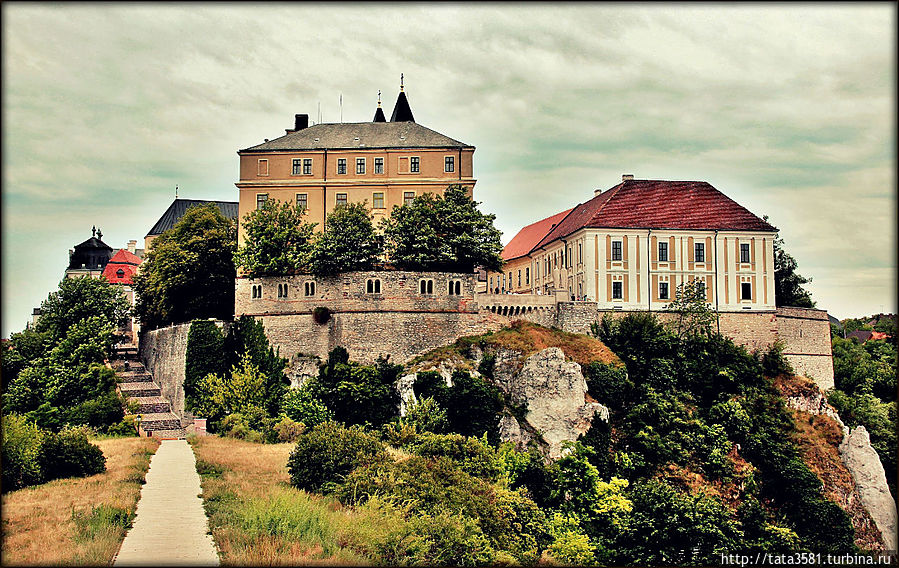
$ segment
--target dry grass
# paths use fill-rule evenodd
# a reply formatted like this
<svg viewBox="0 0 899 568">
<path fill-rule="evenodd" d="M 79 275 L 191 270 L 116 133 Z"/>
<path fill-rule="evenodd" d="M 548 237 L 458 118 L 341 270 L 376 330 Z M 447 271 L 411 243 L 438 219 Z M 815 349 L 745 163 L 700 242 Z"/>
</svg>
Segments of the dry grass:
<svg viewBox="0 0 899 568">
<path fill-rule="evenodd" d="M 191 440 L 202 476 L 203 498 L 213 536 L 220 552 L 222 565 L 357 565 L 370 563 L 360 553 L 366 547 L 358 543 L 368 537 L 363 533 L 385 520 L 372 518 L 375 512 L 346 510 L 335 500 L 306 493 L 290 486 L 286 465 L 293 444 L 258 444 L 235 439 L 208 436 Z"/>
<path fill-rule="evenodd" d="M 132 517 L 149 464 L 150 458 L 160 444 L 154 439 L 134 437 L 94 440 L 106 457 L 107 472 L 84 478 L 62 479 L 8 493 L 2 497 L 2 514 L 3 532 L 1 561 L 3 565 L 109 565 L 124 538 L 124 527 Z"/>
<path fill-rule="evenodd" d="M 429 363 L 436 364 L 442 361 L 452 362 L 457 368 L 470 368 L 470 364 L 466 361 L 460 363 L 460 353 L 465 354 L 471 345 L 478 344 L 485 348 L 494 347 L 520 352 L 523 359 L 537 352 L 550 347 L 558 347 L 564 352 L 567 358 L 585 366 L 594 361 L 618 367 L 623 366 L 623 362 L 607 347 L 600 340 L 587 336 L 548 328 L 522 320 L 516 320 L 508 327 L 496 332 L 479 336 L 471 336 L 460 338 L 455 344 L 438 348 L 414 359 L 409 363 L 414 366 Z"/>
<path fill-rule="evenodd" d="M 861 548 L 866 550 L 882 549 L 882 539 L 869 514 L 861 503 L 851 475 L 840 457 L 838 447 L 842 439 L 842 430 L 835 420 L 825 415 L 814 415 L 793 409 L 792 413 L 796 429 L 795 440 L 804 461 L 823 483 L 824 495 L 830 500 L 836 503 L 849 514 L 856 532 L 855 542 Z"/>
</svg>

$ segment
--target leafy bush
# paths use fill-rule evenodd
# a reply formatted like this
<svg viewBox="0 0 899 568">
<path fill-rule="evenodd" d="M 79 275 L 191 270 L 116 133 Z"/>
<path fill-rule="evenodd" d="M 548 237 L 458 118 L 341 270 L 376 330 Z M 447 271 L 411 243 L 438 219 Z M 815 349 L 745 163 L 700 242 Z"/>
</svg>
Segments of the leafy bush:
<svg viewBox="0 0 899 568">
<path fill-rule="evenodd" d="M 45 434 L 35 423 L 22 416 L 14 414 L 3 415 L 2 424 L 2 472 L 2 488 L 3 492 L 13 491 L 29 485 L 43 483 L 43 474 L 40 462 L 40 451 L 42 440 Z"/>
<path fill-rule="evenodd" d="M 385 565 L 470 566 L 479 566 L 495 564 L 497 560 L 497 554 L 479 526 L 477 520 L 449 510 L 442 509 L 433 513 L 425 512 L 411 516 L 401 529 L 391 532 L 384 543 L 379 546 L 379 558 Z"/>
<path fill-rule="evenodd" d="M 286 392 L 281 404 L 282 412 L 291 419 L 297 422 L 304 424 L 307 428 L 311 428 L 321 423 L 334 420 L 334 415 L 321 401 L 313 396 L 309 389 L 304 387 L 299 389 L 291 389 Z"/>
<path fill-rule="evenodd" d="M 363 365 L 349 361 L 345 348 L 337 348 L 330 353 L 328 362 L 321 366 L 318 377 L 310 380 L 306 387 L 311 395 L 324 403 L 327 408 L 334 413 L 335 419 L 348 424 L 367 424 L 378 427 L 398 417 L 399 397 L 395 384 L 403 367 L 391 364 L 387 359 L 381 359 L 374 365 Z"/>
<path fill-rule="evenodd" d="M 481 378 L 477 377 L 466 371 L 456 369 L 451 376 L 453 387 L 448 387 L 437 372 L 419 372 L 413 387 L 417 397 L 433 398 L 441 408 L 446 411 L 450 431 L 469 436 L 479 437 L 486 434 L 491 443 L 498 443 L 498 425 L 501 417 L 500 412 L 504 406 L 502 394 L 498 388 Z"/>
<path fill-rule="evenodd" d="M 185 378 L 183 384 L 184 389 L 185 405 L 192 410 L 199 404 L 199 389 L 203 379 L 210 374 L 224 375 L 228 371 L 224 349 L 224 337 L 214 322 L 209 320 L 196 320 L 191 323 L 188 334 L 185 358 Z"/>
<path fill-rule="evenodd" d="M 449 424 L 446 411 L 441 408 L 433 398 L 428 397 L 424 397 L 413 402 L 408 408 L 405 416 L 403 420 L 418 432 L 430 432 L 439 434 L 447 431 Z"/>
<path fill-rule="evenodd" d="M 555 513 L 549 523 L 551 536 L 553 540 L 546 550 L 552 559 L 564 565 L 579 566 L 593 565 L 595 561 L 596 546 L 590 540 L 581 527 L 576 516 Z"/>
<path fill-rule="evenodd" d="M 784 345 L 779 340 L 770 346 L 769 349 L 762 354 L 761 360 L 763 371 L 766 376 L 773 377 L 784 374 L 793 374 L 793 369 L 783 354 Z"/>
<path fill-rule="evenodd" d="M 442 456 L 453 460 L 461 470 L 473 476 L 497 482 L 503 471 L 503 465 L 495 450 L 483 439 L 468 437 L 457 434 L 447 434 L 443 435 L 426 432 L 418 436 L 414 442 L 407 446 L 408 450 L 424 458 Z"/>
<path fill-rule="evenodd" d="M 381 462 L 388 458 L 384 444 L 358 426 L 347 427 L 333 422 L 327 422 L 318 425 L 300 436 L 287 464 L 291 480 L 291 484 L 300 489 L 325 493 L 333 491 L 335 485 L 344 481 L 345 477 L 358 467 L 369 464 Z"/>
<path fill-rule="evenodd" d="M 255 428 L 251 423 L 252 419 L 239 412 L 235 412 L 223 418 L 219 423 L 217 429 L 224 436 L 243 440 L 256 443 L 263 443 L 265 440 L 265 435 L 261 429 Z"/>
<path fill-rule="evenodd" d="M 612 366 L 597 362 L 592 362 L 585 366 L 584 372 L 588 390 L 595 399 L 603 404 L 618 407 L 624 406 L 627 401 L 632 400 L 634 385 L 628 376 L 626 368 Z"/>
<path fill-rule="evenodd" d="M 101 431 L 106 431 L 115 425 L 121 423 L 124 417 L 124 401 L 113 389 L 95 398 L 80 403 L 68 412 L 68 421 L 72 424 L 83 424 Z"/>
<path fill-rule="evenodd" d="M 274 425 L 273 429 L 277 436 L 277 441 L 282 443 L 287 442 L 296 442 L 305 430 L 304 424 L 297 422 L 286 416 L 284 417 Z"/>
<path fill-rule="evenodd" d="M 67 428 L 58 433 L 48 433 L 42 440 L 38 459 L 46 481 L 59 478 L 74 477 L 83 477 L 104 472 L 106 459 L 99 447 L 89 442 L 87 438 L 87 431 L 83 428 Z"/>
</svg>

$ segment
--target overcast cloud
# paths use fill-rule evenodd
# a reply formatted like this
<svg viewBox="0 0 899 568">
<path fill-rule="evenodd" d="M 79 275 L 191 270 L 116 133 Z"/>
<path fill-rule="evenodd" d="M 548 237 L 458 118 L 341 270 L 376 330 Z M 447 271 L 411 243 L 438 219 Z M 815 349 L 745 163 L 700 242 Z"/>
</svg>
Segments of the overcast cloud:
<svg viewBox="0 0 899 568">
<path fill-rule="evenodd" d="M 298 112 L 329 122 L 340 121 L 339 94 L 346 123 L 372 120 L 380 88 L 386 113 L 392 111 L 401 71 L 417 122 L 475 146 L 476 197 L 484 211 L 495 213 L 506 242 L 524 225 L 589 199 L 595 188 L 611 188 L 625 172 L 640 178 L 704 180 L 778 227 L 820 307 L 840 318 L 896 309 L 895 4 L 788 4 L 731 6 L 698 4 L 440 5 L 185 4 L 22 4 L 3 2 L 3 183 L 2 268 L 3 336 L 20 329 L 65 272 L 70 248 L 89 237 L 92 224 L 115 249 L 143 236 L 172 201 L 176 183 L 183 198 L 237 200 L 238 150 L 284 134 Z"/>
</svg>

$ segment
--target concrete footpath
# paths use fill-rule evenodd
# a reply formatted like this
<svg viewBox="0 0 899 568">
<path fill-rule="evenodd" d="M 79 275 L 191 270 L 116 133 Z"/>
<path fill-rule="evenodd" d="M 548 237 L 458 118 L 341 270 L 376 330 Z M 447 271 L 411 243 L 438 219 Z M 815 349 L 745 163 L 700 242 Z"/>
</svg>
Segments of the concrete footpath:
<svg viewBox="0 0 899 568">
<path fill-rule="evenodd" d="M 200 478 L 196 471 L 194 455 L 186 440 L 164 440 L 151 460 L 149 470 L 137 506 L 133 526 L 126 536 L 119 552 L 114 561 L 114 566 L 218 565 L 219 561 L 211 535 L 207 534 L 209 525 L 202 504 Z"/>
</svg>

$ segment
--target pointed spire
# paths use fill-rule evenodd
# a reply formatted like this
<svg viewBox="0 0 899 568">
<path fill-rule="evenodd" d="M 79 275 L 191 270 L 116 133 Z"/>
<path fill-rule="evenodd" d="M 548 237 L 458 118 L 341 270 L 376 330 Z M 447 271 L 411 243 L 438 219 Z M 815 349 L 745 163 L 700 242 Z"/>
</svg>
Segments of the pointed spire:
<svg viewBox="0 0 899 568">
<path fill-rule="evenodd" d="M 386 122 L 385 116 L 381 107 L 381 92 L 379 89 L 378 94 L 378 106 L 372 122 Z"/>
<path fill-rule="evenodd" d="M 402 73 L 401 76 L 401 80 L 400 91 L 390 121 L 393 122 L 415 122 L 412 112 L 405 93 L 404 92 L 404 78 Z"/>
</svg>

